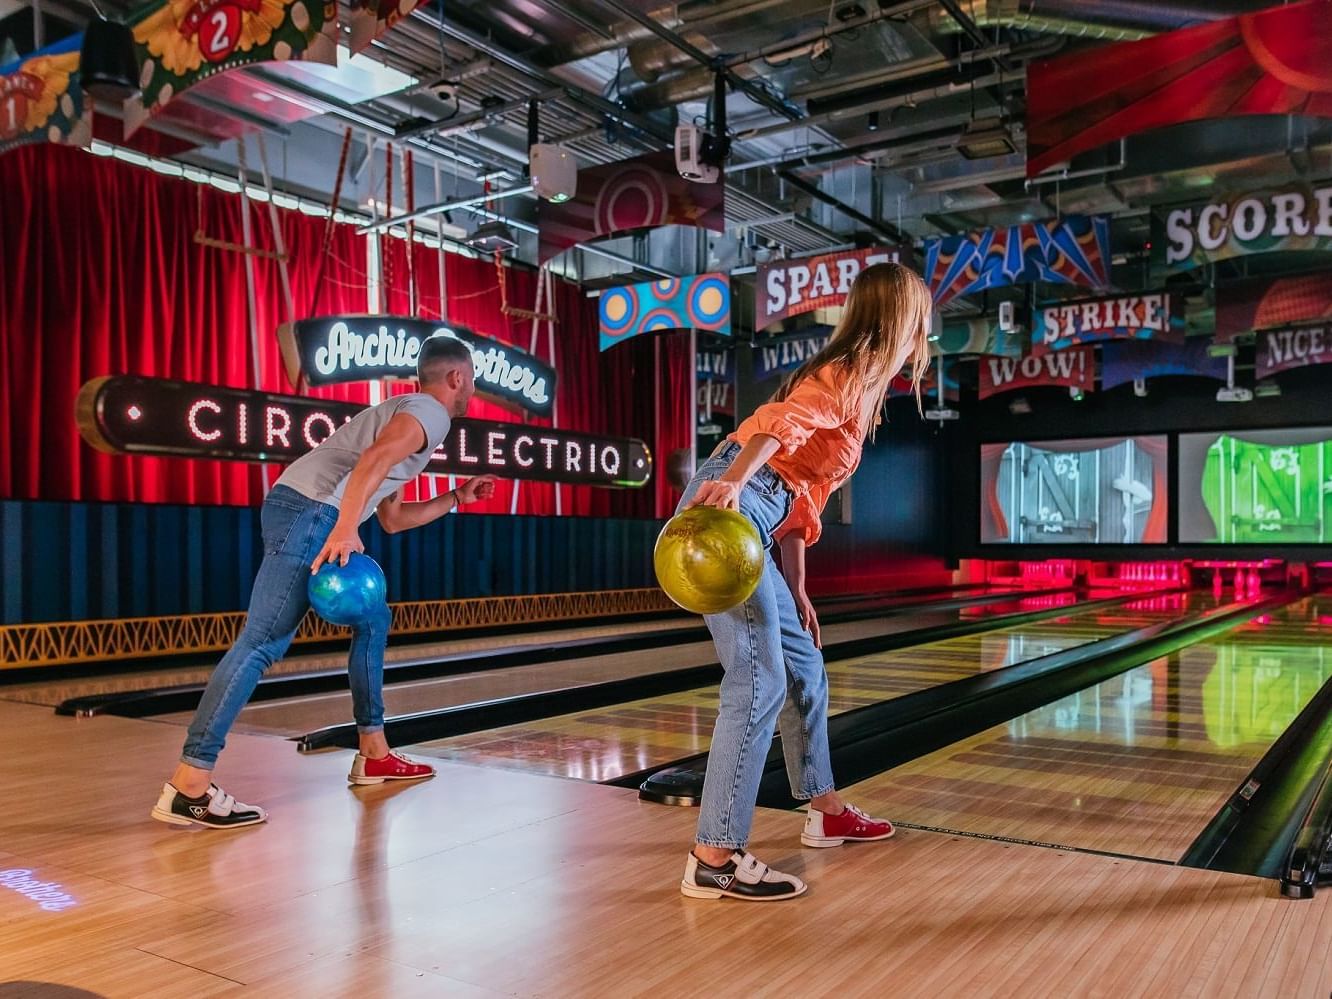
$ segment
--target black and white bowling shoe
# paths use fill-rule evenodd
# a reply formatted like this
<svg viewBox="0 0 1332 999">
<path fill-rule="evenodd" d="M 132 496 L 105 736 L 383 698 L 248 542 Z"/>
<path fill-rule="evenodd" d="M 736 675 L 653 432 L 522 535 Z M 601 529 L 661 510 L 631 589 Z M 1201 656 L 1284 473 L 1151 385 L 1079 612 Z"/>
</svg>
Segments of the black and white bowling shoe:
<svg viewBox="0 0 1332 999">
<path fill-rule="evenodd" d="M 680 891 L 688 897 L 713 899 L 727 897 L 750 901 L 773 901 L 794 898 L 807 891 L 807 885 L 797 877 L 773 870 L 749 853 L 736 850 L 723 866 L 713 867 L 698 859 L 691 850 L 687 860 Z"/>
<path fill-rule="evenodd" d="M 267 814 L 264 809 L 239 802 L 215 784 L 210 784 L 206 793 L 198 797 L 190 797 L 177 790 L 172 784 L 167 783 L 151 813 L 151 818 L 173 825 L 188 825 L 195 824 L 214 829 L 226 829 L 266 822 Z"/>
</svg>

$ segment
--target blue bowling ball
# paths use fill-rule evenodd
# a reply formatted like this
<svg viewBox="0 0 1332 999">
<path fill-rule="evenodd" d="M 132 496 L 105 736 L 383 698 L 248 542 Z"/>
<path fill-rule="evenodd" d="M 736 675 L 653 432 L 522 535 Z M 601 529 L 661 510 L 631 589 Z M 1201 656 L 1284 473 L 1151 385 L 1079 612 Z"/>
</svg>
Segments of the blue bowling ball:
<svg viewBox="0 0 1332 999">
<path fill-rule="evenodd" d="M 352 553 L 346 566 L 341 566 L 337 562 L 325 563 L 308 581 L 308 592 L 310 604 L 317 614 L 332 625 L 355 626 L 370 619 L 372 614 L 386 605 L 386 581 L 382 570 L 372 558 L 359 553 Z"/>
</svg>

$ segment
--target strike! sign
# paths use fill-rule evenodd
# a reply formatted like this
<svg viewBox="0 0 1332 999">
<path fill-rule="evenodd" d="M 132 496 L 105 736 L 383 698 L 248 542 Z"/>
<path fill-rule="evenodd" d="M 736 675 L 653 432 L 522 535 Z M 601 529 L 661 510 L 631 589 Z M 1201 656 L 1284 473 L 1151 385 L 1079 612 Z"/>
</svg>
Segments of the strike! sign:
<svg viewBox="0 0 1332 999">
<path fill-rule="evenodd" d="M 1165 291 L 1048 305 L 1034 310 L 1032 329 L 1033 346 L 1056 350 L 1079 345 L 1110 340 L 1145 340 L 1182 341 L 1186 321 L 1178 302 Z"/>
<path fill-rule="evenodd" d="M 991 357 L 983 358 L 980 369 L 979 398 L 984 399 L 995 394 L 1028 387 L 1049 385 L 1070 387 L 1090 391 L 1094 388 L 1095 365 L 1094 360 L 1094 347 L 1087 346 L 1030 354 L 1021 358 Z"/>
<path fill-rule="evenodd" d="M 772 261 L 757 266 L 755 329 L 764 329 L 786 318 L 820 309 L 844 305 L 852 284 L 862 269 L 879 263 L 902 262 L 902 252 L 899 248 L 876 247 L 798 259 Z"/>
</svg>

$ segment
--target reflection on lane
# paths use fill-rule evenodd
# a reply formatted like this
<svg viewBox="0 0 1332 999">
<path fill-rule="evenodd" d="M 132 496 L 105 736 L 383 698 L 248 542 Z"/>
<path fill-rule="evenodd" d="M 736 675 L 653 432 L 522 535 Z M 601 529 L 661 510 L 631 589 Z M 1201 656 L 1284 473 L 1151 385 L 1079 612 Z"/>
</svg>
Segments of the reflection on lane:
<svg viewBox="0 0 1332 999">
<path fill-rule="evenodd" d="M 861 783 L 849 791 L 852 797 L 902 822 L 981 835 L 1006 837 L 1174 861 L 1180 857 L 1201 829 L 1330 674 L 1332 662 L 1321 645 L 1327 635 L 1318 618 L 1327 610 L 1326 598 L 1310 598 L 1269 614 L 1211 641 L 1186 648 Z"/>
<path fill-rule="evenodd" d="M 419 744 L 411 752 L 458 761 L 596 781 L 611 780 L 664 764 L 708 749 L 716 715 L 717 687 L 713 684 L 677 693 Z M 1078 645 L 1213 605 L 1213 597 L 1174 594 L 1140 599 L 1119 607 L 1082 610 L 1072 607 L 1066 617 L 829 663 L 830 713 L 835 714 Z M 1048 596 L 1007 603 L 1007 613 L 1061 606 Z M 950 612 L 949 620 L 997 613 L 992 607 Z"/>
</svg>

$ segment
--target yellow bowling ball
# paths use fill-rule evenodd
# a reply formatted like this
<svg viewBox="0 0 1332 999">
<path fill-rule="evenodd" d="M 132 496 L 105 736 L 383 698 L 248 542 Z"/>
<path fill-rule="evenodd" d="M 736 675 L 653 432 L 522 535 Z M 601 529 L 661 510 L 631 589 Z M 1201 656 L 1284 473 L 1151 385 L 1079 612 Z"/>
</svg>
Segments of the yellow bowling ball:
<svg viewBox="0 0 1332 999">
<path fill-rule="evenodd" d="M 721 613 L 743 603 L 756 589 L 764 569 L 764 548 L 758 531 L 748 519 L 738 512 L 698 506 L 676 515 L 663 528 L 654 548 L 654 568 L 658 582 L 670 599 L 687 611 L 702 614 Z"/>
</svg>

